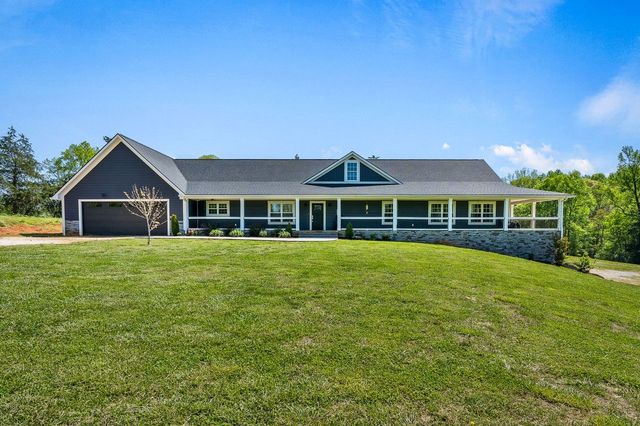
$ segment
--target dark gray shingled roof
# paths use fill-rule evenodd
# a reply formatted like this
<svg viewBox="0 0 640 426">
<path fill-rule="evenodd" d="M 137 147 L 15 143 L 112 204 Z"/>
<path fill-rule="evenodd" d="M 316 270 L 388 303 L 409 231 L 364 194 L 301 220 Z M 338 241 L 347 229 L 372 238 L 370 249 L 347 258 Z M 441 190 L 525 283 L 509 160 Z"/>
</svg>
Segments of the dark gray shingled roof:
<svg viewBox="0 0 640 426">
<path fill-rule="evenodd" d="M 305 180 L 335 163 L 336 159 L 223 159 L 209 160 L 187 159 L 173 159 L 125 136 L 119 135 L 186 195 L 212 195 L 233 196 L 252 195 L 299 196 L 310 195 L 373 196 L 412 195 L 419 196 L 430 195 L 489 196 L 549 198 L 568 197 L 568 194 L 515 187 L 504 183 L 484 160 L 379 159 L 367 160 L 398 180 L 401 184 L 359 185 L 340 185 L 302 184 Z"/>
</svg>

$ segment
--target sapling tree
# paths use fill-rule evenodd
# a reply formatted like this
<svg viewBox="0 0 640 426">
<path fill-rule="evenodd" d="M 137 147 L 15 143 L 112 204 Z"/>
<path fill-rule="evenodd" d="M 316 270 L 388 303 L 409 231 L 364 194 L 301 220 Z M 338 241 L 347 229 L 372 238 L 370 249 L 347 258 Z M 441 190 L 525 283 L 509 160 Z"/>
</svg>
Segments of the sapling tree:
<svg viewBox="0 0 640 426">
<path fill-rule="evenodd" d="M 128 200 L 124 205 L 127 210 L 132 214 L 145 220 L 147 228 L 147 243 L 149 246 L 151 239 L 151 232 L 166 223 L 166 202 L 162 200 L 162 196 L 159 190 L 154 187 L 150 188 L 146 186 L 139 187 L 133 184 L 131 193 L 123 192 Z"/>
</svg>

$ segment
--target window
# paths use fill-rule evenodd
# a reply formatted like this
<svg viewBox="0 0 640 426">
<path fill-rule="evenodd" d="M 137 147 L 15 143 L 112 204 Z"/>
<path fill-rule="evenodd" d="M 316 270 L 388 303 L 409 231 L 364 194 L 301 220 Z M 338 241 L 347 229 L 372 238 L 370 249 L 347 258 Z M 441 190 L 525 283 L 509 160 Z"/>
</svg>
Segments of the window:
<svg viewBox="0 0 640 426">
<path fill-rule="evenodd" d="M 429 202 L 429 217 L 428 224 L 448 224 L 448 202 Z"/>
<path fill-rule="evenodd" d="M 472 219 L 469 220 L 469 224 L 479 224 L 483 225 L 494 224 L 496 223 L 495 218 L 495 202 L 469 202 L 469 215 Z"/>
<path fill-rule="evenodd" d="M 345 163 L 345 180 L 348 181 L 359 181 L 359 163 L 358 161 L 350 160 Z"/>
<path fill-rule="evenodd" d="M 393 202 L 389 201 L 383 201 L 382 204 L 382 211 L 383 215 L 382 224 L 392 224 L 393 222 Z"/>
<path fill-rule="evenodd" d="M 206 216 L 229 216 L 229 201 L 208 201 L 207 205 Z"/>
<path fill-rule="evenodd" d="M 295 219 L 294 202 L 277 201 L 273 201 L 269 203 L 269 216 L 268 223 L 271 224 L 279 224 L 294 223 Z"/>
</svg>

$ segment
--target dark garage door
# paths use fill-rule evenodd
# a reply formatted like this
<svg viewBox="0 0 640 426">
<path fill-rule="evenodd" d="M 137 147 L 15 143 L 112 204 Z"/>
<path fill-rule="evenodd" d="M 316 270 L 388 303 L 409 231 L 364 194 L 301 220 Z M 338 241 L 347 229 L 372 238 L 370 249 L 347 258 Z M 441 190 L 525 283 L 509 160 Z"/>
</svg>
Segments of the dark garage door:
<svg viewBox="0 0 640 426">
<path fill-rule="evenodd" d="M 145 220 L 130 213 L 121 202 L 82 202 L 83 235 L 146 235 L 147 233 Z M 167 235 L 167 225 L 165 222 L 156 229 L 152 231 L 152 235 Z"/>
</svg>

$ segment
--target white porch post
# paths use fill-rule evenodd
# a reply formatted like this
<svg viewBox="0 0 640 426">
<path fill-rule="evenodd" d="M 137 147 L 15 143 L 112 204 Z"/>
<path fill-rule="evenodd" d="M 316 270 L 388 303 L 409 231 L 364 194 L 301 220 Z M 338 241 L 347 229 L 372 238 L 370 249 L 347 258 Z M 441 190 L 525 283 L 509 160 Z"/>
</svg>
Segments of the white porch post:
<svg viewBox="0 0 640 426">
<path fill-rule="evenodd" d="M 295 200 L 295 230 L 298 231 L 300 230 L 300 200 L 301 199 L 297 198 Z"/>
<path fill-rule="evenodd" d="M 398 213 L 397 215 L 398 209 L 398 202 L 397 198 L 393 198 L 393 212 L 392 229 L 393 231 L 397 231 L 397 219 Z"/>
<path fill-rule="evenodd" d="M 189 201 L 186 197 L 182 200 L 183 206 L 183 231 L 185 235 L 188 230 L 189 226 Z"/>
<path fill-rule="evenodd" d="M 537 208 L 537 204 L 536 202 L 532 202 L 531 213 L 532 219 L 531 224 L 531 228 L 534 229 L 536 228 L 536 219 L 537 211 L 536 213 Z"/>
<path fill-rule="evenodd" d="M 504 200 L 503 211 L 503 229 L 504 231 L 508 231 L 509 227 L 509 212 L 510 200 L 511 199 L 507 198 Z"/>
<path fill-rule="evenodd" d="M 244 231 L 245 227 L 245 200 L 244 198 L 240 198 L 240 229 Z"/>
<path fill-rule="evenodd" d="M 341 231 L 341 198 L 337 198 L 337 230 L 340 231 Z"/>
<path fill-rule="evenodd" d="M 564 209 L 564 200 L 558 200 L 558 210 L 557 214 L 558 218 L 558 228 L 561 238 L 563 235 L 563 229 Z"/>
<path fill-rule="evenodd" d="M 448 231 L 452 231 L 453 229 L 453 199 L 449 197 L 448 202 L 448 217 L 447 215 L 448 220 L 447 223 L 448 227 Z"/>
</svg>

